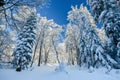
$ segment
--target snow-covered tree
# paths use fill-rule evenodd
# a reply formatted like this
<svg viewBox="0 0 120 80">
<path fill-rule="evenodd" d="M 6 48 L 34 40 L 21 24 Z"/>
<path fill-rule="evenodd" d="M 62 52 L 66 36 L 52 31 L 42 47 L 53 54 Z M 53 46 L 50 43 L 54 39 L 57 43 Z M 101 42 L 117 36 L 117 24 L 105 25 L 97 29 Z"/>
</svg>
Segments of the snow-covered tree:
<svg viewBox="0 0 120 80">
<path fill-rule="evenodd" d="M 84 35 L 82 36 L 84 36 L 82 40 L 83 42 L 81 43 L 84 43 L 80 46 L 85 50 L 82 50 L 84 54 L 83 56 L 85 57 L 82 59 L 87 67 L 90 68 L 90 66 L 94 67 L 98 66 L 98 64 L 97 66 L 98 62 L 103 61 L 104 61 L 104 59 L 100 60 L 99 59 L 100 57 L 96 51 L 100 46 L 102 49 L 101 41 L 96 30 L 98 28 L 96 26 L 93 18 L 89 12 L 86 7 L 82 7 L 81 5 L 81 11 L 83 12 L 84 16 L 84 20 L 83 21 L 85 25 L 84 26 Z M 100 63 L 104 64 L 102 62 Z M 84 45 L 84 49 L 83 47 Z"/>
<path fill-rule="evenodd" d="M 68 19 L 70 23 L 70 26 L 74 27 L 72 28 L 74 31 L 70 33 L 73 33 L 73 35 L 71 36 L 71 39 L 75 40 L 73 42 L 74 43 L 75 52 L 76 52 L 76 59 L 77 59 L 77 64 L 79 64 L 79 62 L 80 60 L 79 60 L 79 55 L 80 55 L 80 46 L 79 46 L 80 45 L 80 42 L 83 36 L 83 25 L 84 25 L 83 21 L 82 20 L 83 19 L 83 15 L 80 9 L 77 8 L 77 6 L 74 7 L 72 6 L 72 10 L 68 12 Z M 68 28 L 70 28 L 68 27 Z M 69 26 L 69 25 L 68 25 Z M 74 29 L 73 28 L 74 28 Z M 69 34 L 69 33 L 68 34 Z"/>
<path fill-rule="evenodd" d="M 85 48 L 86 54 L 89 54 L 85 56 L 88 56 L 89 55 L 90 56 L 88 60 L 87 57 L 85 58 L 89 61 L 86 62 L 89 62 L 88 65 L 89 63 L 88 67 L 92 66 L 93 67 L 103 66 L 101 65 L 102 63 L 103 64 L 104 59 L 102 58 L 103 59 L 99 59 L 102 57 L 97 54 L 100 54 L 101 56 L 101 53 L 97 52 L 97 50 L 100 46 L 101 48 L 101 49 L 100 51 L 99 49 L 99 51 L 103 52 L 101 51 L 102 50 L 102 46 L 101 43 L 100 39 L 98 35 L 98 34 L 94 28 L 91 28 L 88 33 L 86 43 L 85 45 L 87 46 Z M 97 64 L 99 64 L 100 62 L 100 65 Z"/>
<path fill-rule="evenodd" d="M 22 31 L 24 27 L 24 26 L 26 23 L 28 16 L 30 16 L 33 9 L 33 11 L 36 11 L 36 8 L 31 8 L 27 6 L 21 6 L 18 8 L 18 12 L 14 13 L 13 16 L 14 22 L 12 23 L 14 23 L 12 28 L 10 28 L 18 33 Z"/>
<path fill-rule="evenodd" d="M 28 68 L 30 61 L 31 63 L 32 57 L 32 52 L 33 50 L 32 49 L 35 43 L 36 39 L 36 35 L 35 31 L 36 27 L 36 15 L 34 11 L 32 12 L 31 13 L 27 19 L 22 31 L 18 34 L 17 39 L 17 45 L 13 53 L 14 58 L 13 61 L 13 65 L 16 69 L 16 71 L 20 71 L 24 69 Z"/>
<path fill-rule="evenodd" d="M 10 62 L 11 59 L 11 54 L 12 52 L 10 52 L 12 50 L 12 44 L 13 44 L 13 42 L 10 35 L 10 32 L 7 30 L 5 29 L 5 27 L 4 27 L 5 25 L 0 25 L 0 60 L 4 61 L 4 62 Z M 8 59 L 6 59 L 7 57 Z M 3 56 L 4 56 L 4 57 Z M 3 57 L 3 58 L 2 58 Z"/>
<path fill-rule="evenodd" d="M 46 5 L 49 1 L 50 0 L 0 0 L 0 14 L 3 14 L 3 18 L 4 18 L 8 25 L 8 27 L 15 28 L 16 29 L 15 25 L 16 26 L 17 26 L 15 21 L 16 21 L 13 16 L 15 13 L 19 12 L 19 8 L 22 6 L 29 6 L 31 8 L 35 7 L 39 9 Z"/>
<path fill-rule="evenodd" d="M 77 63 L 79 66 L 83 66 L 83 65 L 88 67 L 89 68 L 91 67 L 89 66 L 95 67 L 97 63 L 96 64 L 97 59 L 95 59 L 96 55 L 98 57 L 97 53 L 96 52 L 97 49 L 100 45 L 101 47 L 101 42 L 97 32 L 96 31 L 96 26 L 94 20 L 91 15 L 87 9 L 87 8 L 82 5 L 81 4 L 80 8 L 77 8 L 77 5 L 76 7 L 72 7 L 72 9 L 73 10 L 69 11 L 68 15 L 68 19 L 70 22 L 68 26 L 68 29 L 66 30 L 70 30 L 65 34 L 67 34 L 67 38 L 65 39 L 69 40 L 66 42 L 68 43 L 70 47 L 74 46 L 73 47 L 76 51 L 76 55 Z M 72 46 L 70 46 L 71 42 L 72 44 Z M 69 44 L 68 42 L 69 41 Z"/>
<path fill-rule="evenodd" d="M 48 55 L 48 52 L 45 52 L 51 50 L 49 48 L 53 49 L 52 48 L 55 50 L 56 55 L 57 55 L 56 51 L 57 53 L 56 46 L 55 42 L 58 40 L 59 40 L 59 35 L 61 31 L 61 27 L 57 24 L 51 19 L 52 20 L 47 20 L 44 16 L 42 20 L 41 18 L 41 25 L 43 26 L 44 30 L 43 29 L 44 33 L 44 40 L 43 38 L 44 42 L 43 40 L 44 48 L 45 58 L 45 62 Z M 57 60 L 58 60 L 58 59 L 57 58 Z"/>
<path fill-rule="evenodd" d="M 75 45 L 79 46 L 78 45 L 80 44 L 75 44 L 76 41 L 77 43 L 76 36 L 79 37 L 79 35 L 74 33 L 78 30 L 78 29 L 77 25 L 76 28 L 72 27 L 72 25 L 70 24 L 67 25 L 66 34 L 65 44 L 66 46 L 66 51 L 68 54 L 68 65 L 69 65 L 73 64 L 74 66 L 75 60 Z"/>
<path fill-rule="evenodd" d="M 58 44 L 61 38 L 62 27 L 59 25 L 57 26 L 55 26 L 51 31 L 51 37 L 53 49 L 55 53 L 56 57 L 58 63 L 60 64 L 59 53 L 58 49 L 59 51 L 58 46 Z"/>
<path fill-rule="evenodd" d="M 45 63 L 45 64 L 51 61 L 49 60 L 53 58 L 49 57 L 49 55 L 53 54 L 56 55 L 56 52 L 58 52 L 57 47 L 58 44 L 56 43 L 60 40 L 60 36 L 62 29 L 62 27 L 53 21 L 53 19 L 48 20 L 46 17 L 41 17 L 39 13 L 38 16 L 38 23 L 37 38 L 37 43 L 35 47 L 34 54 L 31 66 L 34 64 L 32 63 L 36 61 L 37 63 L 38 61 L 38 65 L 39 67 L 41 63 Z"/>
<path fill-rule="evenodd" d="M 102 46 L 104 46 L 107 39 L 107 36 L 105 35 L 105 31 L 103 27 L 99 29 L 98 27 L 96 30 L 97 32 L 102 44 Z"/>
<path fill-rule="evenodd" d="M 120 35 L 119 32 L 120 34 L 120 1 L 118 0 L 88 0 L 88 2 L 91 8 L 91 11 L 94 17 L 97 22 L 101 22 L 102 23 L 105 30 L 106 35 L 108 38 L 105 49 L 105 53 L 107 53 L 114 62 L 115 61 L 117 63 L 112 62 L 112 61 L 111 61 L 108 59 L 106 59 L 111 67 L 116 68 L 120 68 L 120 66 L 119 66 L 120 64 L 120 57 L 118 56 L 119 52 Z M 115 64 L 118 63 L 119 65 L 117 65 Z"/>
</svg>

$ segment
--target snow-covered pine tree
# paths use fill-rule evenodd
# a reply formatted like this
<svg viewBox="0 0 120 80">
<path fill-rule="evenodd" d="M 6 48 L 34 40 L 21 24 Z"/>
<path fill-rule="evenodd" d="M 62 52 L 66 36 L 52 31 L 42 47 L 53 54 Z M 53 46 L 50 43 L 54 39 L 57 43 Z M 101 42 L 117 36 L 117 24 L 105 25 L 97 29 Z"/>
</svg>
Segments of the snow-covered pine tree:
<svg viewBox="0 0 120 80">
<path fill-rule="evenodd" d="M 97 28 L 95 24 L 95 22 L 93 18 L 89 12 L 86 7 L 82 7 L 81 5 L 81 10 L 84 14 L 84 21 L 85 25 L 84 34 L 86 35 L 83 35 L 84 37 L 83 41 L 84 39 L 84 63 L 88 68 L 92 67 L 96 67 L 101 65 L 101 63 L 102 65 L 104 60 L 101 56 L 97 55 L 102 53 L 97 52 L 97 50 L 100 46 L 102 49 L 101 42 L 101 41 L 96 30 Z M 100 63 L 100 65 L 97 64 Z"/>
<path fill-rule="evenodd" d="M 24 69 L 28 68 L 29 63 L 31 62 L 32 56 L 32 49 L 35 43 L 36 37 L 35 28 L 36 30 L 36 16 L 35 12 L 32 12 L 29 17 L 28 17 L 25 25 L 24 26 L 23 31 L 20 32 L 17 37 L 17 45 L 15 49 L 13 54 L 14 58 L 13 61 L 13 65 L 16 69 L 16 71 L 20 71 Z"/>
<path fill-rule="evenodd" d="M 101 43 L 101 41 L 99 37 L 97 31 L 96 33 L 96 29 L 91 27 L 91 30 L 90 28 L 89 32 L 87 36 L 89 36 L 87 38 L 87 42 L 85 42 L 90 44 L 86 44 L 89 52 L 88 53 L 90 53 L 90 61 L 89 59 L 90 63 L 90 66 L 95 67 L 99 67 L 103 65 L 104 63 L 105 65 L 105 60 L 104 59 L 101 55 L 102 52 L 103 54 L 103 49 Z M 99 50 L 98 51 L 98 49 L 99 49 Z M 90 50 L 91 51 L 89 51 L 89 50 Z"/>
<path fill-rule="evenodd" d="M 106 34 L 108 38 L 108 39 L 105 49 L 104 49 L 107 54 L 108 54 L 107 57 L 109 54 L 109 60 L 106 56 L 106 59 L 111 67 L 116 68 L 120 68 L 120 57 L 117 55 L 119 55 L 120 47 L 119 49 L 120 39 L 120 33 L 119 35 L 120 31 L 120 0 L 88 0 L 88 2 L 91 8 L 91 11 L 94 17 L 97 22 L 102 22 L 103 24 L 103 26 L 105 30 Z"/>
<path fill-rule="evenodd" d="M 101 63 L 104 62 L 104 58 L 101 58 L 101 55 L 99 58 L 99 54 L 100 56 L 102 51 L 103 53 L 101 43 L 101 41 L 99 37 L 97 32 L 96 31 L 97 26 L 96 28 L 96 26 L 93 18 L 87 9 L 87 8 L 82 5 L 81 4 L 80 8 L 77 8 L 77 5 L 76 7 L 72 7 L 72 9 L 73 10 L 69 11 L 68 16 L 68 20 L 71 22 L 69 23 L 71 26 L 71 28 L 75 29 L 75 25 L 77 28 L 74 33 L 73 31 L 72 34 L 72 35 L 75 34 L 74 37 L 73 45 L 75 45 L 76 55 L 77 64 L 81 67 L 82 66 L 84 66 L 88 68 L 93 67 L 95 67 L 99 64 L 97 63 L 101 61 Z M 98 48 L 101 48 L 101 49 L 98 50 Z M 71 37 L 70 35 L 69 37 Z"/>
</svg>

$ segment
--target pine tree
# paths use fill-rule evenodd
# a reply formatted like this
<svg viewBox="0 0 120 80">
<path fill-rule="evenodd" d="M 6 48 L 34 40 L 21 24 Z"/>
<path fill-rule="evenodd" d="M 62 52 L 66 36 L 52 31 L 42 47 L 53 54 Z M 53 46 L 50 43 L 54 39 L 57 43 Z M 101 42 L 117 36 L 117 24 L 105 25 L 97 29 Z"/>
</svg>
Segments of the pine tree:
<svg viewBox="0 0 120 80">
<path fill-rule="evenodd" d="M 36 35 L 34 30 L 36 29 L 36 16 L 34 12 L 33 11 L 29 17 L 28 17 L 25 25 L 23 29 L 24 30 L 20 32 L 17 37 L 17 45 L 14 51 L 13 55 L 14 57 L 13 61 L 13 65 L 16 69 L 16 71 L 20 71 L 24 69 L 28 68 L 29 63 L 31 62 L 32 56 L 32 49 L 35 43 Z"/>
<path fill-rule="evenodd" d="M 76 56 L 77 63 L 80 67 L 83 66 L 88 67 L 86 68 L 95 67 L 99 65 L 97 64 L 101 61 L 105 61 L 103 60 L 105 59 L 98 56 L 102 54 L 99 52 L 103 52 L 102 50 L 101 41 L 99 37 L 97 31 L 96 33 L 97 26 L 96 28 L 95 22 L 93 18 L 87 9 L 87 8 L 82 5 L 81 4 L 80 8 L 77 8 L 77 5 L 76 7 L 72 7 L 72 9 L 73 10 L 69 11 L 68 16 L 68 20 L 70 21 L 69 25 L 71 25 L 71 30 L 72 28 L 74 29 L 70 31 L 69 34 L 72 31 L 73 31 L 72 34 L 67 37 L 71 37 L 69 38 L 73 39 L 73 43 L 71 43 L 75 46 Z M 71 36 L 74 35 L 74 37 Z M 102 62 L 101 62 L 102 64 L 104 63 Z M 74 31 L 75 29 L 75 33 Z M 68 44 L 70 44 L 69 42 Z M 99 51 L 98 49 L 99 47 Z M 101 51 L 100 49 L 101 47 Z M 100 61 L 99 59 L 100 57 Z"/>
<path fill-rule="evenodd" d="M 106 58 L 106 59 L 111 67 L 116 68 L 120 68 L 120 57 L 118 56 L 119 52 L 120 35 L 119 32 L 120 34 L 120 1 L 118 0 L 88 0 L 88 2 L 91 8 L 92 13 L 94 17 L 97 22 L 98 24 L 98 22 L 102 22 L 103 24 L 103 26 L 105 30 L 106 36 L 108 37 L 108 41 L 107 41 L 105 49 L 105 53 L 107 53 L 112 60 L 113 58 L 113 61 L 110 61 L 110 60 Z M 118 64 L 114 64 L 115 61 Z"/>
<path fill-rule="evenodd" d="M 104 58 L 101 58 L 100 54 L 101 55 L 100 51 L 101 53 L 103 49 L 102 49 L 101 40 L 100 39 L 97 32 L 95 31 L 97 30 L 91 27 L 90 31 L 89 29 L 88 38 L 87 37 L 88 41 L 89 42 L 85 42 L 90 44 L 85 44 L 87 45 L 89 49 L 87 49 L 91 51 L 89 51 L 90 55 L 90 58 L 92 58 L 88 61 L 90 61 L 90 65 L 93 67 L 103 66 L 101 64 L 103 64 L 104 64 L 103 60 L 104 62 Z M 99 49 L 99 53 L 98 50 L 98 49 Z M 99 64 L 100 62 L 100 65 L 97 64 Z M 101 48 L 101 49 L 100 49 L 98 48 Z"/>
</svg>

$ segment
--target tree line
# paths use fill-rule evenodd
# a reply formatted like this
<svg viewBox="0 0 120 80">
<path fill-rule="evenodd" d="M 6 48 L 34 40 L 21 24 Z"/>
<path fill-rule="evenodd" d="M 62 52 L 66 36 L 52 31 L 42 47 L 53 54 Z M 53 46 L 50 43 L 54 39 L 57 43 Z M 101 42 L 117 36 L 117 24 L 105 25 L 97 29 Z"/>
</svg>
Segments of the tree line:
<svg viewBox="0 0 120 80">
<path fill-rule="evenodd" d="M 66 29 L 63 29 L 63 25 L 58 25 L 60 24 L 55 23 L 55 21 L 51 19 L 49 20 L 45 17 L 40 16 L 40 14 L 36 12 L 36 8 L 39 8 L 46 4 L 46 1 L 42 0 L 36 0 L 38 1 L 30 0 L 17 0 L 1 0 L 0 3 L 0 55 L 1 63 L 4 62 L 11 62 L 14 69 L 15 67 L 17 71 L 20 71 L 26 69 L 30 66 L 36 65 L 41 66 L 39 65 L 43 63 L 45 64 L 53 62 L 54 63 L 61 63 L 61 61 L 65 61 L 70 65 L 77 65 L 80 67 L 92 68 L 105 67 L 111 70 L 111 68 L 120 69 L 120 15 L 120 1 L 118 0 L 87 0 L 88 5 L 90 6 L 90 10 L 88 10 L 86 6 L 80 5 L 80 7 L 76 6 L 72 6 L 70 11 L 68 13 L 67 19 L 69 22 L 65 25 Z M 65 39 L 63 36 L 62 31 L 65 35 Z M 33 2 L 31 3 L 29 5 L 29 2 Z M 98 25 L 101 24 L 101 26 Z M 98 28 L 101 27 L 101 29 Z"/>
</svg>

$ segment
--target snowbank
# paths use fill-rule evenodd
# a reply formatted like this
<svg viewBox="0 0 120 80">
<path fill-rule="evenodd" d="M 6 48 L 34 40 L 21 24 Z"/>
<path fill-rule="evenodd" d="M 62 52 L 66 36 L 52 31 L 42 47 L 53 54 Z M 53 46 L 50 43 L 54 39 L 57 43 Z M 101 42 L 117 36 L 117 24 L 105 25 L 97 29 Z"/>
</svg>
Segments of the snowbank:
<svg viewBox="0 0 120 80">
<path fill-rule="evenodd" d="M 20 72 L 16 72 L 15 70 L 9 69 L 0 69 L 0 80 L 120 80 L 120 72 L 117 71 L 116 73 L 116 70 L 112 70 L 109 74 L 104 73 L 106 72 L 106 69 L 102 68 L 100 69 L 96 69 L 94 72 L 90 73 L 89 70 L 85 69 L 79 69 L 76 67 L 67 67 L 66 69 L 68 73 L 67 75 L 66 73 L 62 71 L 63 72 L 57 72 L 55 71 L 55 67 L 51 66 L 42 66 L 40 67 L 36 67 L 31 71 L 32 70 L 27 70 Z"/>
</svg>

